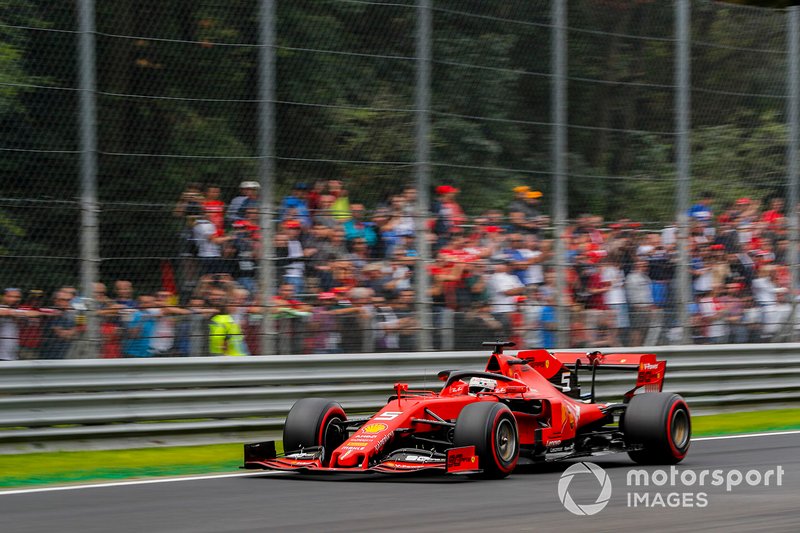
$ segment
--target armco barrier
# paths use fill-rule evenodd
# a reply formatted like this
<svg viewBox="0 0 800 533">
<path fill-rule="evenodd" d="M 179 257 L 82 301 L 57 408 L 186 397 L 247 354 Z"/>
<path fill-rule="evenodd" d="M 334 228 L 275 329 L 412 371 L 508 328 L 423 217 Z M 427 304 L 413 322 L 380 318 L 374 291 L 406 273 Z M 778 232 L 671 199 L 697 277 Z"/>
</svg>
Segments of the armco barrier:
<svg viewBox="0 0 800 533">
<path fill-rule="evenodd" d="M 39 361 L 4 362 L 0 367 L 0 452 L 93 447 L 125 447 L 151 444 L 241 441 L 279 432 L 286 413 L 297 398 L 320 395 L 340 401 L 349 412 L 370 411 L 385 403 L 396 381 L 408 382 L 414 388 L 439 389 L 436 373 L 443 369 L 480 369 L 486 362 L 488 351 L 393 354 L 321 355 L 232 358 L 219 357 L 205 358 Z M 665 389 L 683 394 L 696 414 L 800 404 L 800 344 L 767 344 L 608 349 L 604 352 L 653 352 L 668 361 Z M 611 399 L 628 389 L 635 378 L 629 373 L 598 373 L 597 382 L 598 397 Z"/>
</svg>

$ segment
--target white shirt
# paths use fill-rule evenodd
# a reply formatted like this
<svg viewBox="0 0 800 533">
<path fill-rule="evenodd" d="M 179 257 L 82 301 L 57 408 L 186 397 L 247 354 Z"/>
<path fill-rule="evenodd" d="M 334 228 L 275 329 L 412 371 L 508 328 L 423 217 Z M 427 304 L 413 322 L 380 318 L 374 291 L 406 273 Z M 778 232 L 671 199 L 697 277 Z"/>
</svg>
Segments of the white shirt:
<svg viewBox="0 0 800 533">
<path fill-rule="evenodd" d="M 288 277 L 302 277 L 304 273 L 305 263 L 301 261 L 295 261 L 288 265 L 284 274 Z M 290 240 L 287 244 L 289 258 L 303 258 L 303 249 L 301 243 L 296 240 Z"/>
<path fill-rule="evenodd" d="M 775 305 L 777 302 L 777 289 L 769 277 L 759 277 L 752 281 L 752 290 L 754 299 L 759 305 L 766 306 Z"/>
<path fill-rule="evenodd" d="M 542 284 L 544 281 L 544 270 L 541 263 L 534 263 L 527 268 L 526 277 L 527 284 Z M 543 254 L 540 250 L 520 249 L 519 251 L 523 258 L 526 260 L 537 258 Z"/>
<path fill-rule="evenodd" d="M 15 360 L 18 358 L 17 353 L 19 345 L 19 329 L 16 317 L 9 316 L 0 318 L 0 360 Z M 5 304 L 0 307 L 9 308 Z"/>
<path fill-rule="evenodd" d="M 205 258 L 214 258 L 221 257 L 221 247 L 210 240 L 216 234 L 217 230 L 216 226 L 211 222 L 205 219 L 198 220 L 193 229 L 194 237 L 198 247 L 198 257 Z"/>
<path fill-rule="evenodd" d="M 150 309 L 151 313 L 158 316 L 153 335 L 150 341 L 150 348 L 156 352 L 165 352 L 169 350 L 173 347 L 175 334 L 174 318 L 164 315 L 162 309 Z"/>
<path fill-rule="evenodd" d="M 491 275 L 488 281 L 488 285 L 490 290 L 491 313 L 507 313 L 515 311 L 516 296 L 509 296 L 503 293 L 509 290 L 523 287 L 523 285 L 517 276 L 509 273 L 500 273 L 499 272 Z"/>
<path fill-rule="evenodd" d="M 610 289 L 604 293 L 604 303 L 607 305 L 618 305 L 627 303 L 625 292 L 624 277 L 623 271 L 615 266 L 607 265 L 602 268 L 601 273 L 601 281 L 605 283 L 610 283 Z"/>
</svg>

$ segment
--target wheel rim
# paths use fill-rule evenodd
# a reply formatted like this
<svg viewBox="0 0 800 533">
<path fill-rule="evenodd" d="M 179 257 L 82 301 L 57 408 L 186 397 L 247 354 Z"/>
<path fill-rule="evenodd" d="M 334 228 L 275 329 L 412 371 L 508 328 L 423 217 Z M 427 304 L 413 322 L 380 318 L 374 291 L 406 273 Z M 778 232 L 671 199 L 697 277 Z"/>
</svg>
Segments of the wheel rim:
<svg viewBox="0 0 800 533">
<path fill-rule="evenodd" d="M 672 440 L 676 448 L 683 449 L 687 443 L 689 438 L 689 421 L 688 416 L 685 410 L 680 408 L 676 408 L 672 416 L 671 425 L 671 434 Z"/>
<path fill-rule="evenodd" d="M 321 444 L 324 447 L 329 448 L 330 444 L 334 444 L 337 448 L 344 440 L 338 427 L 332 423 L 336 420 L 341 421 L 342 419 L 337 416 L 332 416 L 326 424 Z"/>
<path fill-rule="evenodd" d="M 508 463 L 512 461 L 516 453 L 516 434 L 512 423 L 508 419 L 504 419 L 499 422 L 495 436 L 495 441 L 498 458 L 504 463 Z"/>
</svg>

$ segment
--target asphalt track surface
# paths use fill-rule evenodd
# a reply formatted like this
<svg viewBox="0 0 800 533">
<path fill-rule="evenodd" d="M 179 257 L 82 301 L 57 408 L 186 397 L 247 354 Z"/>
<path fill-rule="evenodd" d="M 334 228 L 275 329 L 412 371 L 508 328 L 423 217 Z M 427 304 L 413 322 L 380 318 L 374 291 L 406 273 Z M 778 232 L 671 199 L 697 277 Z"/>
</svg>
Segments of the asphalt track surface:
<svg viewBox="0 0 800 533">
<path fill-rule="evenodd" d="M 780 488 L 773 477 L 769 486 L 750 486 L 745 482 L 728 492 L 722 487 L 710 486 L 711 476 L 706 478 L 706 487 L 628 487 L 628 471 L 636 467 L 622 454 L 594 458 L 593 462 L 605 469 L 612 481 L 612 494 L 607 506 L 594 516 L 576 516 L 568 512 L 559 500 L 557 488 L 561 474 L 572 462 L 524 468 L 503 481 L 478 481 L 459 477 L 395 478 L 312 478 L 281 474 L 266 474 L 160 483 L 87 487 L 82 489 L 0 494 L 0 532 L 193 532 L 283 531 L 304 532 L 364 531 L 629 531 L 800 531 L 800 433 L 696 441 L 677 472 L 722 469 L 727 477 L 731 469 L 767 471 L 780 465 L 784 471 Z M 699 492 L 706 492 L 706 507 L 628 506 L 628 492 L 649 493 L 655 503 L 655 493 L 687 492 L 696 504 Z M 601 489 L 597 480 L 589 474 L 573 478 L 568 490 L 577 504 L 594 504 Z M 647 468 L 651 473 L 664 467 Z"/>
</svg>

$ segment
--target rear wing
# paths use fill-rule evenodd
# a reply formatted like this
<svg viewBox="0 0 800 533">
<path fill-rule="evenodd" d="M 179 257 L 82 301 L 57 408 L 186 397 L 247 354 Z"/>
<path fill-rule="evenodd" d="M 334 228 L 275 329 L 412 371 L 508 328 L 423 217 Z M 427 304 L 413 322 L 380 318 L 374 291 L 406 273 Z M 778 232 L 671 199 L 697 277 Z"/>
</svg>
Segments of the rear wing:
<svg viewBox="0 0 800 533">
<path fill-rule="evenodd" d="M 663 383 L 666 367 L 666 361 L 658 361 L 655 354 L 649 353 L 618 353 L 604 354 L 598 351 L 586 353 L 570 352 L 550 352 L 544 349 L 537 350 L 524 350 L 517 353 L 517 358 L 524 360 L 532 367 L 549 380 L 566 371 L 577 372 L 581 370 L 587 370 L 592 372 L 592 400 L 594 396 L 594 378 L 597 371 L 605 369 L 610 370 L 637 371 L 637 379 L 634 388 L 625 393 L 624 397 L 627 402 L 635 393 L 640 388 L 647 392 L 660 392 L 663 387 Z"/>
</svg>

